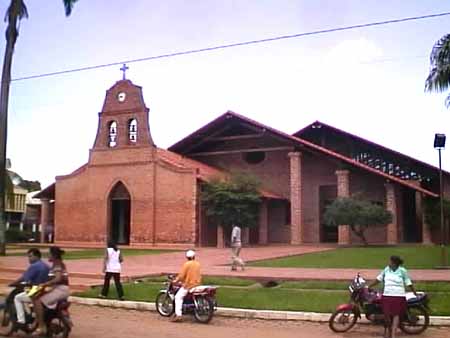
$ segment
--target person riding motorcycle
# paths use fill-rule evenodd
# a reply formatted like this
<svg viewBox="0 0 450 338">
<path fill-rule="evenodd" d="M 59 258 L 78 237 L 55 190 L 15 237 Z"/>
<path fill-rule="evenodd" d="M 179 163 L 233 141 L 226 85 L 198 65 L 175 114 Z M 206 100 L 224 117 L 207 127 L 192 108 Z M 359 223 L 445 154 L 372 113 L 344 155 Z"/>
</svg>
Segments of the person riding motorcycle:
<svg viewBox="0 0 450 338">
<path fill-rule="evenodd" d="M 175 314 L 170 321 L 177 322 L 182 321 L 182 308 L 184 297 L 188 294 L 189 290 L 201 284 L 201 280 L 200 263 L 194 259 L 196 254 L 194 250 L 187 250 L 186 255 L 187 261 L 183 265 L 180 272 L 174 281 L 175 282 L 182 282 L 182 287 L 178 291 L 175 296 Z"/>
<path fill-rule="evenodd" d="M 41 336 L 46 336 L 47 330 L 44 320 L 44 306 L 49 309 L 55 309 L 59 301 L 63 300 L 68 298 L 70 294 L 69 289 L 69 282 L 67 270 L 62 258 L 65 251 L 56 246 L 54 246 L 49 248 L 49 261 L 53 263 L 48 275 L 50 278 L 47 282 L 40 284 L 41 288 L 50 287 L 50 290 L 40 297 L 36 297 L 33 299 L 38 325 L 37 333 Z"/>
<path fill-rule="evenodd" d="M 30 248 L 27 252 L 28 259 L 30 265 L 20 278 L 19 278 L 9 285 L 16 286 L 23 282 L 32 285 L 36 285 L 47 282 L 49 270 L 49 266 L 41 260 L 41 253 L 39 249 L 35 248 Z M 24 303 L 30 303 L 32 302 L 31 298 L 27 295 L 27 290 L 18 294 L 14 298 L 14 303 L 16 311 L 17 320 L 17 324 L 21 325 L 25 324 L 25 314 Z"/>
</svg>

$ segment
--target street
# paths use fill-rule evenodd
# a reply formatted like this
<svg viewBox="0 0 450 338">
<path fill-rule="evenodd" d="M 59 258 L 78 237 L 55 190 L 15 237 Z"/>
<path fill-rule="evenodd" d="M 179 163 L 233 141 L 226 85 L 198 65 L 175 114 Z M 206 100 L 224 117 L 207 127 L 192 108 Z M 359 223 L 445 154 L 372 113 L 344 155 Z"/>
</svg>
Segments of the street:
<svg viewBox="0 0 450 338">
<path fill-rule="evenodd" d="M 327 324 L 287 321 L 274 321 L 233 319 L 221 317 L 215 317 L 210 324 L 206 325 L 195 323 L 191 317 L 185 317 L 185 321 L 181 323 L 171 323 L 165 318 L 160 317 L 156 312 L 147 312 L 88 306 L 72 305 L 71 313 L 75 326 L 69 338 L 122 338 L 126 337 L 141 338 L 155 337 L 164 338 L 174 338 L 178 337 L 189 338 L 230 338 L 257 338 L 291 338 L 308 337 L 321 338 L 344 337 L 365 338 L 382 336 L 382 327 L 376 326 L 358 325 L 347 334 L 337 334 L 330 331 Z M 450 338 L 450 328 L 431 328 L 419 337 L 424 338 Z M 398 337 L 407 337 L 403 333 Z"/>
</svg>

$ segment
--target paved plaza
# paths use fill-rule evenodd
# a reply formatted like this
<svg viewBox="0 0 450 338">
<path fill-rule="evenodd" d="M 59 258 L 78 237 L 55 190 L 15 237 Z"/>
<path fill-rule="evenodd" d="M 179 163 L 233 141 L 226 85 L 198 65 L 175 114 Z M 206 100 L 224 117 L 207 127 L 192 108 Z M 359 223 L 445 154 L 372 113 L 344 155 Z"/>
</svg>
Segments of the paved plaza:
<svg viewBox="0 0 450 338">
<path fill-rule="evenodd" d="M 373 279 L 379 271 L 378 269 L 326 269 L 304 268 L 282 268 L 246 267 L 245 271 L 230 271 L 230 249 L 197 248 L 197 258 L 201 262 L 203 275 L 216 276 L 233 276 L 264 280 L 276 279 L 289 280 L 315 279 L 320 280 L 351 280 L 358 271 L 367 279 Z M 153 255 L 125 256 L 122 275 L 124 280 L 171 273 L 176 273 L 185 260 L 183 248 L 179 247 L 180 251 Z M 81 289 L 89 286 L 102 284 L 103 276 L 101 272 L 102 266 L 102 259 L 82 259 L 78 260 L 67 260 L 66 262 L 71 278 L 72 289 Z M 331 246 L 322 246 L 305 245 L 301 246 L 270 246 L 243 248 L 242 256 L 246 262 L 329 250 L 335 248 Z M 25 256 L 9 256 L 0 258 L 0 284 L 4 285 L 18 276 L 28 265 L 27 260 Z M 411 269 L 409 271 L 414 281 L 450 281 L 450 272 L 446 270 L 427 270 Z"/>
</svg>

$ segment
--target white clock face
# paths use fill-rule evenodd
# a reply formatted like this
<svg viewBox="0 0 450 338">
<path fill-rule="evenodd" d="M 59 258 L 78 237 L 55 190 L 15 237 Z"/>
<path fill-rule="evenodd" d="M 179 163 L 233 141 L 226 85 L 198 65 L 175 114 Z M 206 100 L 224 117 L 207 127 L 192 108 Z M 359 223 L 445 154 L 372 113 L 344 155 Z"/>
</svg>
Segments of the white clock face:
<svg viewBox="0 0 450 338">
<path fill-rule="evenodd" d="M 126 97 L 126 93 L 124 92 L 119 92 L 117 96 L 118 101 L 120 102 L 124 102 Z"/>
</svg>

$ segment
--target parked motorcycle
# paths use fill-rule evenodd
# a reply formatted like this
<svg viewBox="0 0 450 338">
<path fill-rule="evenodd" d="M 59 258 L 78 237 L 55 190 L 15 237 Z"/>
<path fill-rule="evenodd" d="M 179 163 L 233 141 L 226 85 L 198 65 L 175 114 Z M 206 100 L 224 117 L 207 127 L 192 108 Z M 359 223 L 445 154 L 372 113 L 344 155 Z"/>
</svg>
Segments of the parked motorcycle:
<svg viewBox="0 0 450 338">
<path fill-rule="evenodd" d="M 207 323 L 210 322 L 217 307 L 215 295 L 218 288 L 214 286 L 202 285 L 192 288 L 184 298 L 182 310 L 182 314 L 193 314 L 196 321 L 203 323 Z M 178 283 L 174 283 L 174 276 L 170 275 L 169 274 L 167 282 L 165 282 L 165 289 L 160 290 L 156 298 L 155 304 L 157 311 L 161 316 L 168 317 L 174 314 L 175 310 L 175 296 L 181 285 Z"/>
<path fill-rule="evenodd" d="M 358 274 L 350 285 L 349 290 L 351 295 L 349 303 L 339 305 L 329 319 L 329 326 L 332 331 L 341 333 L 350 330 L 361 317 L 363 313 L 367 319 L 376 324 L 380 324 L 384 325 L 384 317 L 381 304 L 382 296 L 381 292 L 369 289 L 366 285 L 365 280 Z M 428 296 L 423 292 L 417 292 L 417 297 L 411 292 L 406 294 L 407 302 L 407 310 L 404 316 L 400 318 L 399 326 L 402 331 L 407 334 L 419 334 L 426 330 L 429 324 Z"/>
<path fill-rule="evenodd" d="M 28 291 L 33 287 L 25 283 L 21 283 L 16 285 L 9 285 L 15 288 L 6 297 L 4 310 L 1 325 L 6 328 L 5 334 L 9 336 L 16 332 L 22 331 L 29 335 L 37 329 L 37 323 L 32 303 L 27 303 L 25 307 L 25 324 L 21 324 L 17 323 L 17 319 L 16 310 L 14 302 L 14 297 L 18 294 L 24 291 Z M 50 338 L 67 338 L 73 326 L 68 309 L 71 304 L 66 300 L 58 302 L 56 309 L 49 309 L 44 306 L 44 318 L 47 328 L 47 336 Z M 34 291 L 36 297 L 44 293 L 44 289 L 34 286 Z"/>
</svg>

